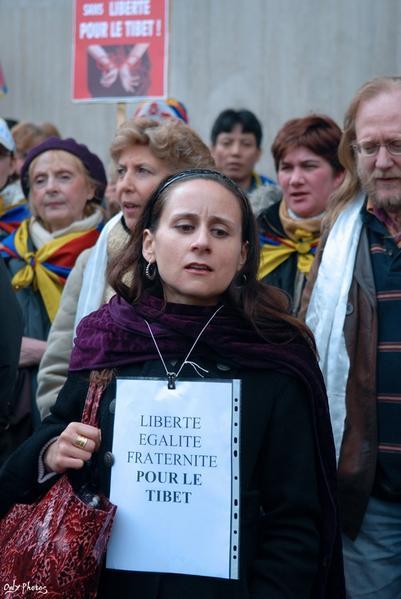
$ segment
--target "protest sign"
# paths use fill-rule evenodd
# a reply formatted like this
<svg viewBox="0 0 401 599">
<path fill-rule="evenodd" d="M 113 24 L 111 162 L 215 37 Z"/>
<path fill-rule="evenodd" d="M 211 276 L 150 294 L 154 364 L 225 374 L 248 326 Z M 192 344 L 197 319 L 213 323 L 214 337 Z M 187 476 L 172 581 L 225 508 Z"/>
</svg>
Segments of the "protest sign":
<svg viewBox="0 0 401 599">
<path fill-rule="evenodd" d="M 128 99 L 161 98 L 167 95 L 168 0 L 75 0 L 74 11 L 73 77 L 73 101 L 115 101 Z"/>
<path fill-rule="evenodd" d="M 150 379 L 118 379 L 113 442 L 114 463 L 111 476 L 110 500 L 118 506 L 117 514 L 108 548 L 106 564 L 108 568 L 136 571 L 174 573 L 237 579 L 239 555 L 239 440 L 240 418 L 240 380 L 176 381 L 176 389 L 168 389 L 166 380 Z"/>
</svg>

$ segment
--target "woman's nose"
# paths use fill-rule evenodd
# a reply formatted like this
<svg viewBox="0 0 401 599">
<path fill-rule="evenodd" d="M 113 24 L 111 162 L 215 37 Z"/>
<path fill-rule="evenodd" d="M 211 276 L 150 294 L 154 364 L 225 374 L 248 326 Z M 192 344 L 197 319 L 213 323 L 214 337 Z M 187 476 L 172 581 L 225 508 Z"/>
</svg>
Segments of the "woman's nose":
<svg viewBox="0 0 401 599">
<path fill-rule="evenodd" d="M 135 175 L 127 170 L 122 178 L 117 181 L 116 186 L 116 190 L 117 196 L 122 192 L 130 191 L 131 192 L 136 192 L 136 182 Z"/>
<path fill-rule="evenodd" d="M 206 227 L 199 227 L 195 232 L 194 237 L 192 243 L 193 248 L 204 249 L 205 249 L 209 248 L 210 244 L 210 237 L 209 232 Z"/>
<path fill-rule="evenodd" d="M 48 192 L 52 192 L 58 190 L 58 178 L 52 175 L 49 175 L 46 180 L 45 185 L 45 191 Z"/>
<path fill-rule="evenodd" d="M 124 181 L 125 185 L 131 189 L 136 189 L 136 179 L 133 173 L 127 171 Z"/>
<path fill-rule="evenodd" d="M 298 184 L 304 182 L 304 174 L 302 169 L 296 167 L 292 170 L 290 178 L 290 183 L 293 184 Z"/>
</svg>

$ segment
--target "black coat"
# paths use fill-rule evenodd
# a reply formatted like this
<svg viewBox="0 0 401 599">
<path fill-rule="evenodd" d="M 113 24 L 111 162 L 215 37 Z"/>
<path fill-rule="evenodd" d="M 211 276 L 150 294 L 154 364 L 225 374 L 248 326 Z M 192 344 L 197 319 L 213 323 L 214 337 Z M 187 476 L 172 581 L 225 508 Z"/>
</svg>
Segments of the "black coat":
<svg viewBox="0 0 401 599">
<path fill-rule="evenodd" d="M 11 450 L 13 438 L 11 434 L 11 425 L 13 421 L 14 409 L 14 390 L 16 383 L 23 327 L 22 316 L 15 293 L 10 284 L 10 278 L 2 258 L 0 258 L 0 328 L 1 332 L 0 339 L 0 465 Z"/>
<path fill-rule="evenodd" d="M 320 539 L 319 529 L 322 516 L 317 487 L 317 453 L 314 436 L 310 402 L 301 382 L 287 375 L 265 370 L 221 370 L 219 365 L 201 363 L 213 378 L 240 378 L 242 382 L 241 427 L 241 448 L 240 577 L 238 581 L 192 576 L 104 571 L 99 592 L 99 598 L 175 599 L 179 597 L 195 599 L 276 598 L 306 599 L 313 596 L 312 591 L 317 574 Z M 17 450 L 0 472 L 0 514 L 4 514 L 15 501 L 31 501 L 52 483 L 37 484 L 38 455 L 44 444 L 62 431 L 68 422 L 80 419 L 88 384 L 88 373 L 75 373 L 70 375 L 50 415 L 33 437 Z M 115 396 L 115 380 L 113 379 L 103 396 L 100 408 L 100 426 L 102 430 L 102 443 L 99 451 L 92 460 L 89 470 L 105 493 L 109 492 L 113 427 L 113 400 Z M 120 376 L 163 376 L 162 364 L 152 361 L 118 370 Z M 77 487 L 84 481 L 86 474 L 83 470 L 72 473 L 71 478 Z M 185 366 L 180 377 L 193 377 L 193 370 Z"/>
</svg>

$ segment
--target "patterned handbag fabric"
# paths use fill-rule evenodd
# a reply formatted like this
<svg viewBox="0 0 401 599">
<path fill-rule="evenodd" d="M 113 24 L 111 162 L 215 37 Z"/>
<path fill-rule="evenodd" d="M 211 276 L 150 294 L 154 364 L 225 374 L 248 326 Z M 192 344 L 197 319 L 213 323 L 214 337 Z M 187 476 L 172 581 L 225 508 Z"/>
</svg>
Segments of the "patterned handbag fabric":
<svg viewBox="0 0 401 599">
<path fill-rule="evenodd" d="M 101 566 L 117 508 L 107 498 L 100 495 L 95 496 L 96 508 L 85 502 L 74 491 L 66 475 L 62 475 L 43 498 L 30 505 L 16 504 L 0 523 L 0 594 L 3 599 L 19 599 L 36 598 L 44 594 L 48 599 L 95 599 Z M 91 382 L 86 400 L 82 422 L 96 426 L 98 408 L 105 383 Z"/>
</svg>

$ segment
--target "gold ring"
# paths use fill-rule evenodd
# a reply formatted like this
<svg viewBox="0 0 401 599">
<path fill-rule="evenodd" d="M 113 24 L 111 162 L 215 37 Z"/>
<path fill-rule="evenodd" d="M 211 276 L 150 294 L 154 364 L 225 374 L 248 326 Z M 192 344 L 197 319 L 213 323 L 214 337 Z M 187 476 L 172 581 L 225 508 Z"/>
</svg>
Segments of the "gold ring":
<svg viewBox="0 0 401 599">
<path fill-rule="evenodd" d="M 79 448 L 83 449 L 86 447 L 88 440 L 89 439 L 85 437 L 78 434 L 74 442 L 74 445 Z"/>
</svg>

